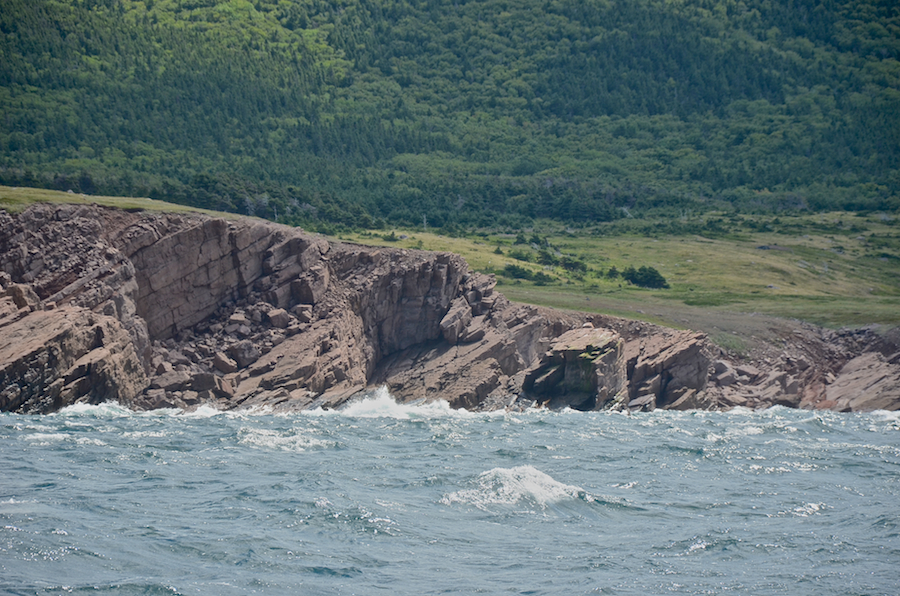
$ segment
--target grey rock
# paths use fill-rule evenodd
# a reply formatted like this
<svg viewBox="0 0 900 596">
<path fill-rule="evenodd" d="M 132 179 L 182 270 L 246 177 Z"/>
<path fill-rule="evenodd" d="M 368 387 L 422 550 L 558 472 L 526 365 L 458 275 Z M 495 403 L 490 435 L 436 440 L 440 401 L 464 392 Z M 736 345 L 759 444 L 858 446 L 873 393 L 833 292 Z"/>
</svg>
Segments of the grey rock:
<svg viewBox="0 0 900 596">
<path fill-rule="evenodd" d="M 283 309 L 279 308 L 271 310 L 267 313 L 267 318 L 272 326 L 282 329 L 287 328 L 291 321 L 291 316 Z"/>
<path fill-rule="evenodd" d="M 257 346 L 252 342 L 248 340 L 243 340 L 228 348 L 227 352 L 234 360 L 240 368 L 244 368 L 256 362 L 262 355 Z"/>
</svg>

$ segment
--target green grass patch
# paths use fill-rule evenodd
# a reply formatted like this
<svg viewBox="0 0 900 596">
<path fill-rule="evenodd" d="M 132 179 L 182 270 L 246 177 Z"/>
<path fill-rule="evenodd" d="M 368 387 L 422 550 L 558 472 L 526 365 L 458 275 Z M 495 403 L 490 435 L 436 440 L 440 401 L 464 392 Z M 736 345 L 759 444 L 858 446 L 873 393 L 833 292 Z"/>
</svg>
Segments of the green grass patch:
<svg viewBox="0 0 900 596">
<path fill-rule="evenodd" d="M 714 333 L 710 336 L 710 340 L 715 344 L 722 348 L 739 356 L 745 356 L 749 350 L 749 344 L 745 339 L 733 333 L 718 332 L 720 333 Z"/>
<path fill-rule="evenodd" d="M 132 211 L 145 211 L 183 213 L 202 213 L 219 217 L 234 218 L 239 216 L 234 214 L 191 207 L 147 198 L 129 197 L 100 196 L 24 187 L 14 187 L 0 186 L 0 208 L 11 213 L 19 213 L 36 203 L 79 204 L 88 205 L 92 204 Z"/>
</svg>

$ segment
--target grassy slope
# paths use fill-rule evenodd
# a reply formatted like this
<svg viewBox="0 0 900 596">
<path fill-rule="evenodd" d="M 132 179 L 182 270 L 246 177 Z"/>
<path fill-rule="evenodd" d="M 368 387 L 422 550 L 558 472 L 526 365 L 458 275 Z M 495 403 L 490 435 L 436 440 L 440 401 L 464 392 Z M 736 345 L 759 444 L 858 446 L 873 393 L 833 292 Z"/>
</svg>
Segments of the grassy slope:
<svg viewBox="0 0 900 596">
<path fill-rule="evenodd" d="M 511 235 L 490 233 L 464 238 L 453 238 L 419 230 L 406 231 L 407 238 L 391 242 L 372 232 L 345 235 L 342 239 L 361 243 L 461 253 L 475 270 L 488 272 L 501 271 L 506 264 L 513 263 L 552 274 L 559 281 L 545 286 L 500 276 L 500 290 L 512 300 L 575 310 L 599 312 L 706 331 L 719 343 L 738 350 L 755 337 L 770 337 L 778 323 L 765 315 L 799 319 L 828 326 L 879 324 L 891 326 L 900 324 L 900 230 L 891 219 L 878 215 L 859 216 L 845 212 L 780 218 L 776 224 L 760 215 L 754 223 L 769 223 L 772 229 L 713 239 L 695 236 L 649 238 L 635 235 L 597 236 L 597 229 L 574 232 L 547 228 L 542 235 L 560 252 L 582 258 L 592 270 L 579 281 L 560 268 L 545 269 L 534 263 L 523 263 L 508 256 L 515 238 Z M 35 202 L 92 203 L 126 209 L 185 212 L 202 210 L 141 198 L 88 196 L 36 189 L 0 187 L 0 208 L 17 213 Z M 620 270 L 629 265 L 655 267 L 670 283 L 671 289 L 649 291 L 598 275 L 614 265 Z M 235 217 L 227 214 L 206 212 L 214 215 Z M 762 251 L 759 246 L 777 247 Z M 499 245 L 504 254 L 494 252 Z"/>
<path fill-rule="evenodd" d="M 165 202 L 147 198 L 102 196 L 23 187 L 14 187 L 0 186 L 0 208 L 12 213 L 19 213 L 35 203 L 97 204 L 103 206 L 120 208 L 126 210 L 140 210 L 182 213 L 203 213 L 223 217 L 232 218 L 240 217 L 234 214 L 208 210 Z"/>
</svg>

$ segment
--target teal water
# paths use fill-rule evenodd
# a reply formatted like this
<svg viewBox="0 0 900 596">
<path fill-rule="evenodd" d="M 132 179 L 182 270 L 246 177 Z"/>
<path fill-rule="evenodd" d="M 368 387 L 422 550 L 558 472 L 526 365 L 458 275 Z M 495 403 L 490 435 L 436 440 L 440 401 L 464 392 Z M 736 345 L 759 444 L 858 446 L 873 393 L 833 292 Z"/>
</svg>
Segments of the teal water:
<svg viewBox="0 0 900 596">
<path fill-rule="evenodd" d="M 0 588 L 2 594 L 704 594 L 897 594 L 900 590 L 900 419 L 897 413 L 839 414 L 781 409 L 719 413 L 656 412 L 634 415 L 548 411 L 484 414 L 451 411 L 445 404 L 398 406 L 383 392 L 338 412 L 295 413 L 131 412 L 117 406 L 78 406 L 50 416 L 0 415 Z"/>
</svg>

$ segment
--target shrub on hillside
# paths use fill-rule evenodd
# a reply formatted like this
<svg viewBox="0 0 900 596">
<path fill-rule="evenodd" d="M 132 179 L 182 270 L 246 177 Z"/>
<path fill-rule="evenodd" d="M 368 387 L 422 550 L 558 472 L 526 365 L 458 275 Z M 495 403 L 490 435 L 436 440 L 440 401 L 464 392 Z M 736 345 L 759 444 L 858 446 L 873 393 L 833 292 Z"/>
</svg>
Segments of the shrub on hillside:
<svg viewBox="0 0 900 596">
<path fill-rule="evenodd" d="M 643 266 L 637 269 L 629 265 L 621 274 L 625 280 L 634 285 L 647 288 L 669 288 L 667 281 L 655 268 Z"/>
</svg>

